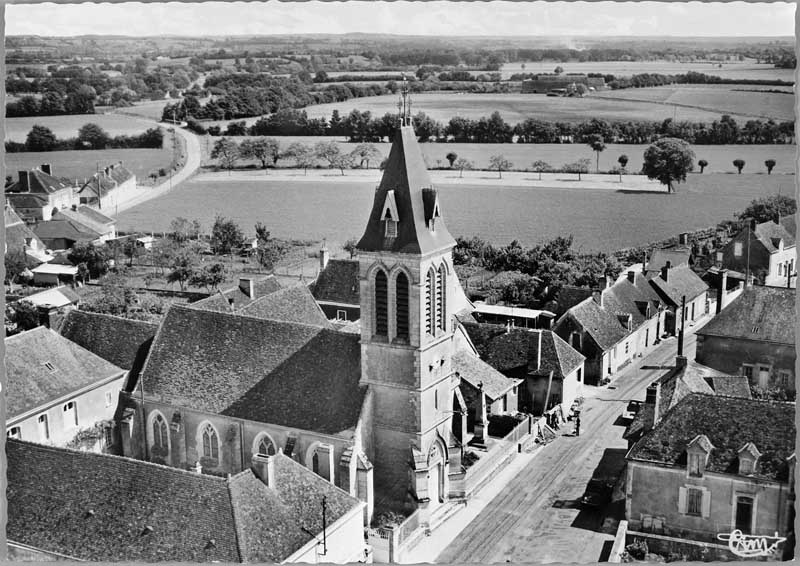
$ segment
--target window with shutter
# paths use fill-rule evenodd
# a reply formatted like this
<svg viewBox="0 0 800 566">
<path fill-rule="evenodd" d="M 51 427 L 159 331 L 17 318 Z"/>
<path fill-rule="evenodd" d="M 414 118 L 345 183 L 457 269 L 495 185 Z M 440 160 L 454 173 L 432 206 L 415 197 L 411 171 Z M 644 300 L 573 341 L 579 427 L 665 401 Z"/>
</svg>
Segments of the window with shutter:
<svg viewBox="0 0 800 566">
<path fill-rule="evenodd" d="M 388 287 L 386 274 L 380 269 L 375 276 L 375 335 L 388 336 Z"/>
<path fill-rule="evenodd" d="M 436 314 L 437 326 L 441 331 L 446 331 L 445 300 L 446 278 L 445 265 L 440 265 L 438 272 L 438 276 L 436 280 Z"/>
<path fill-rule="evenodd" d="M 687 488 L 687 502 L 686 513 L 690 515 L 703 515 L 703 490 L 692 488 Z"/>
<path fill-rule="evenodd" d="M 429 270 L 426 277 L 425 299 L 426 333 L 433 336 L 434 328 L 433 318 L 434 282 L 435 277 L 433 270 Z"/>
<path fill-rule="evenodd" d="M 404 340 L 408 340 L 409 336 L 409 282 L 407 277 L 403 272 L 397 275 L 396 284 L 396 334 L 398 339 Z"/>
</svg>

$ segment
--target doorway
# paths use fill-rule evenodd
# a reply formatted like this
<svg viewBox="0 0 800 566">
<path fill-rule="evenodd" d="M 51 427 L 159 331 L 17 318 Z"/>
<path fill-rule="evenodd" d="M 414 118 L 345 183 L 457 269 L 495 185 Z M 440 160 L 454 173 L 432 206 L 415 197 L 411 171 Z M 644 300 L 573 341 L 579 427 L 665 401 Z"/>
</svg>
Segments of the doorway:
<svg viewBox="0 0 800 566">
<path fill-rule="evenodd" d="M 735 528 L 745 534 L 752 534 L 752 519 L 754 502 L 752 497 L 738 496 L 736 503 Z"/>
</svg>

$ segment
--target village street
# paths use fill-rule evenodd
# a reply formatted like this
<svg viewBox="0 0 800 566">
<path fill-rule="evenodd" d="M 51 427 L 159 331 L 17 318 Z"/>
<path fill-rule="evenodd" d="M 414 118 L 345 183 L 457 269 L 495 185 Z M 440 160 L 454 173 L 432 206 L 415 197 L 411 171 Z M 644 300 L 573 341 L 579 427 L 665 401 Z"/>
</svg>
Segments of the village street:
<svg viewBox="0 0 800 566">
<path fill-rule="evenodd" d="M 561 429 L 563 435 L 540 449 L 528 463 L 438 555 L 425 558 L 412 551 L 415 560 L 434 560 L 438 563 L 476 563 L 531 562 L 588 563 L 605 559 L 613 540 L 617 522 L 609 520 L 603 529 L 604 515 L 620 519 L 624 513 L 621 502 L 604 513 L 581 510 L 579 503 L 590 477 L 621 471 L 628 445 L 622 437 L 625 428 L 620 416 L 630 399 L 644 400 L 646 386 L 665 371 L 658 367 L 674 365 L 678 339 L 670 338 L 657 347 L 649 356 L 638 360 L 623 370 L 610 386 L 600 388 L 586 387 L 581 418 L 581 433 L 579 437 L 572 436 L 572 422 Z M 695 354 L 695 332 L 707 319 L 690 328 L 687 324 L 684 354 L 691 360 Z M 447 544 L 447 540 L 441 540 L 440 548 Z"/>
</svg>

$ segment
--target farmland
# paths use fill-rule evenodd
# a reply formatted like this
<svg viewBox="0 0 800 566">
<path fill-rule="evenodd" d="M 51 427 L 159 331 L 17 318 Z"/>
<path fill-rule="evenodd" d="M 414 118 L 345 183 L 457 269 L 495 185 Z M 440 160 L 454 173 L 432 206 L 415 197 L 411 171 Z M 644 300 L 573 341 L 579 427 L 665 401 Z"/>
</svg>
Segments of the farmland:
<svg viewBox="0 0 800 566">
<path fill-rule="evenodd" d="M 497 244 L 505 244 L 514 239 L 527 246 L 558 235 L 574 234 L 577 248 L 609 251 L 629 246 L 642 245 L 686 231 L 713 225 L 741 210 L 754 198 L 794 190 L 793 176 L 703 174 L 690 176 L 674 196 L 663 193 L 632 194 L 603 190 L 587 190 L 579 188 L 535 189 L 469 185 L 443 185 L 439 187 L 443 214 L 453 235 L 477 235 Z M 171 192 L 119 214 L 120 230 L 166 231 L 175 216 L 199 219 L 203 226 L 212 226 L 216 213 L 235 219 L 246 232 L 252 232 L 255 222 L 264 222 L 274 235 L 281 238 L 328 239 L 337 243 L 355 237 L 371 207 L 375 182 L 326 183 L 317 179 L 304 182 L 272 181 L 267 176 L 263 180 L 206 182 L 192 179 Z"/>
<path fill-rule="evenodd" d="M 29 131 L 36 124 L 47 127 L 52 130 L 56 137 L 64 139 L 73 137 L 77 137 L 77 133 L 80 127 L 88 123 L 94 123 L 100 125 L 110 136 L 140 134 L 153 125 L 127 116 L 112 114 L 82 114 L 78 115 L 44 116 L 13 118 L 5 119 L 6 140 L 24 142 Z"/>
</svg>

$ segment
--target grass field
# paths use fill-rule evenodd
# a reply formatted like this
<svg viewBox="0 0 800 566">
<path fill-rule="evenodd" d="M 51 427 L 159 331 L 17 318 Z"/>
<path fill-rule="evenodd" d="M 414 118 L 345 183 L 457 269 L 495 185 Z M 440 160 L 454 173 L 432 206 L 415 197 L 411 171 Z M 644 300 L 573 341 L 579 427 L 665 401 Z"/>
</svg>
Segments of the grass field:
<svg viewBox="0 0 800 566">
<path fill-rule="evenodd" d="M 675 116 L 675 107 L 656 101 L 616 100 L 593 95 L 582 98 L 574 97 L 550 97 L 539 94 L 462 94 L 449 92 L 414 94 L 414 111 L 421 111 L 432 118 L 446 123 L 451 117 L 458 116 L 475 119 L 489 115 L 496 109 L 507 122 L 514 124 L 530 117 L 565 122 L 582 122 L 592 117 L 615 121 L 655 120 L 659 121 Z M 745 120 L 762 115 L 767 109 L 757 106 L 764 93 L 736 93 L 739 107 L 758 114 L 731 113 L 725 110 L 725 97 L 720 97 L 716 106 L 705 96 L 709 108 L 678 108 L 681 119 L 700 122 L 710 122 L 720 117 L 722 113 L 729 113 L 738 119 Z M 396 104 L 396 95 L 386 95 L 311 106 L 306 109 L 309 117 L 330 117 L 335 108 L 344 116 L 355 108 L 381 116 L 388 112 L 394 112 Z M 785 103 L 779 114 L 785 117 L 787 110 L 791 114 L 793 106 L 793 97 L 786 95 L 773 95 Z M 691 101 L 693 94 L 689 92 L 682 100 Z"/>
<path fill-rule="evenodd" d="M 111 149 L 107 150 L 62 151 L 48 152 L 10 153 L 5 154 L 6 172 L 16 178 L 17 171 L 28 169 L 39 166 L 44 163 L 50 163 L 56 176 L 82 180 L 94 174 L 98 166 L 102 167 L 120 161 L 140 179 L 144 180 L 150 172 L 169 165 L 173 156 L 169 149 Z"/>
<path fill-rule="evenodd" d="M 112 136 L 121 135 L 130 135 L 142 133 L 150 126 L 129 116 L 110 114 L 83 114 L 81 115 L 48 116 L 13 118 L 5 119 L 5 139 L 20 142 L 24 142 L 28 133 L 35 124 L 41 125 L 50 128 L 58 138 L 65 138 L 76 137 L 79 128 L 88 123 L 96 123 Z"/>
<path fill-rule="evenodd" d="M 157 101 L 149 101 L 136 103 L 132 106 L 114 109 L 116 113 L 128 115 L 144 117 L 145 118 L 159 121 L 161 119 L 164 107 L 168 104 L 175 102 L 171 100 L 159 100 Z"/>
</svg>

